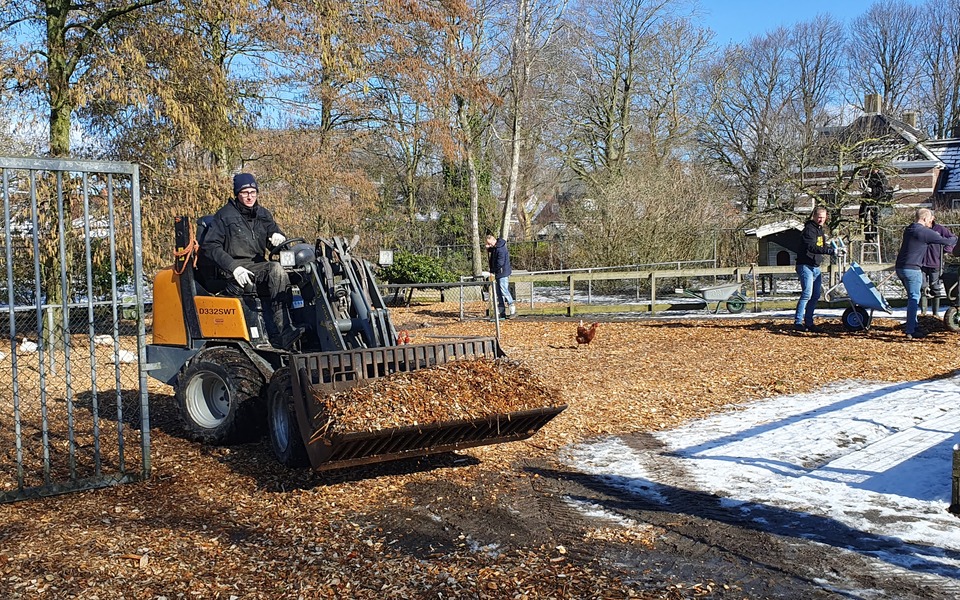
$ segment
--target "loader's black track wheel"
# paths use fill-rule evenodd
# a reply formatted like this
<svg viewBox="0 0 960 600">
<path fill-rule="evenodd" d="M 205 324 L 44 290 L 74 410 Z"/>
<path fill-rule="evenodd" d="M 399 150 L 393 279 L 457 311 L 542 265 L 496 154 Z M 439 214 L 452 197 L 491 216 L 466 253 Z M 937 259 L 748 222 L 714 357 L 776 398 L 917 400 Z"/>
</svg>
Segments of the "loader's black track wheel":
<svg viewBox="0 0 960 600">
<path fill-rule="evenodd" d="M 304 442 L 299 430 L 296 416 L 291 379 L 289 368 L 284 367 L 274 373 L 267 388 L 267 409 L 270 443 L 275 454 L 280 463 L 288 467 L 297 468 L 308 466 L 309 460 Z"/>
<path fill-rule="evenodd" d="M 946 310 L 943 319 L 945 326 L 951 331 L 956 332 L 960 332 L 960 308 L 952 306 Z"/>
<path fill-rule="evenodd" d="M 865 308 L 858 306 L 856 308 L 849 307 L 842 313 L 842 322 L 845 328 L 849 331 L 860 331 L 868 329 L 872 320 L 870 315 Z"/>
<path fill-rule="evenodd" d="M 726 301 L 726 305 L 727 311 L 733 314 L 737 314 L 743 312 L 746 307 L 746 300 L 743 298 L 738 296 L 734 296 Z"/>
<path fill-rule="evenodd" d="M 206 350 L 184 370 L 179 379 L 175 396 L 180 417 L 187 434 L 193 439 L 204 443 L 222 445 L 252 441 L 263 435 L 264 409 L 261 393 L 263 386 L 263 378 L 246 356 L 235 348 L 224 347 Z"/>
</svg>

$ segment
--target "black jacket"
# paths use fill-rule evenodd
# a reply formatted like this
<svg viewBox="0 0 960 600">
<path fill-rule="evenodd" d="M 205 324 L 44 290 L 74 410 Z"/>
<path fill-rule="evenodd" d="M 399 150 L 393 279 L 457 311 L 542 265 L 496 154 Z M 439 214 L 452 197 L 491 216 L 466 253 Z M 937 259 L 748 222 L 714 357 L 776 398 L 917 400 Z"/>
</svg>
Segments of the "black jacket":
<svg viewBox="0 0 960 600">
<path fill-rule="evenodd" d="M 212 222 L 202 241 L 201 251 L 223 271 L 223 276 L 232 276 L 232 272 L 238 267 L 250 262 L 262 262 L 266 260 L 264 255 L 267 249 L 267 240 L 274 233 L 282 233 L 269 211 L 258 203 L 254 205 L 255 213 L 252 217 L 246 217 L 240 212 L 235 199 L 231 199 L 215 214 Z"/>
<path fill-rule="evenodd" d="M 508 277 L 512 272 L 509 253 L 504 239 L 498 238 L 496 244 L 492 247 L 488 249 L 489 257 L 489 272 L 494 275 L 497 279 Z"/>
<path fill-rule="evenodd" d="M 834 249 L 826 244 L 826 237 L 823 228 L 812 220 L 808 220 L 805 224 L 801 236 L 801 242 L 797 252 L 796 264 L 818 267 L 821 263 L 823 255 L 830 255 L 835 253 Z"/>
</svg>

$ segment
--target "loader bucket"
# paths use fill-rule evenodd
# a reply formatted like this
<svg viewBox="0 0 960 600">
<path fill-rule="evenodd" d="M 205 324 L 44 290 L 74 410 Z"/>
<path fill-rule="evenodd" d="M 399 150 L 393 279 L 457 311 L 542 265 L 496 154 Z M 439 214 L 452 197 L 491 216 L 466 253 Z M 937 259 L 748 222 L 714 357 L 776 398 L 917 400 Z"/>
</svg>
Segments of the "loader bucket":
<svg viewBox="0 0 960 600">
<path fill-rule="evenodd" d="M 531 436 L 567 407 L 560 405 L 471 418 L 366 431 L 346 432 L 326 432 L 320 425 L 327 422 L 323 406 L 317 397 L 365 384 L 389 375 L 434 367 L 451 361 L 502 357 L 503 353 L 495 338 L 472 338 L 434 344 L 414 344 L 377 348 L 294 355 L 291 371 L 294 402 L 298 424 L 312 467 L 317 471 L 393 460 L 525 439 Z"/>
</svg>

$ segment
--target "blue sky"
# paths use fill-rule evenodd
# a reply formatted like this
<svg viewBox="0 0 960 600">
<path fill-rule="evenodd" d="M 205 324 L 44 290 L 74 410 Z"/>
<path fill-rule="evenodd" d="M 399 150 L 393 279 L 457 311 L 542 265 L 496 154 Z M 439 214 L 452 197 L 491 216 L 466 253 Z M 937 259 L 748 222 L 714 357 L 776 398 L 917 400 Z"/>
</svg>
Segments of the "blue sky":
<svg viewBox="0 0 960 600">
<path fill-rule="evenodd" d="M 731 42 L 744 42 L 752 36 L 762 34 L 782 25 L 789 26 L 802 21 L 807 21 L 822 13 L 830 14 L 842 22 L 847 23 L 866 11 L 876 0 L 700 0 L 702 24 L 717 32 L 715 43 L 721 46 Z M 923 4 L 919 0 L 911 4 Z"/>
</svg>

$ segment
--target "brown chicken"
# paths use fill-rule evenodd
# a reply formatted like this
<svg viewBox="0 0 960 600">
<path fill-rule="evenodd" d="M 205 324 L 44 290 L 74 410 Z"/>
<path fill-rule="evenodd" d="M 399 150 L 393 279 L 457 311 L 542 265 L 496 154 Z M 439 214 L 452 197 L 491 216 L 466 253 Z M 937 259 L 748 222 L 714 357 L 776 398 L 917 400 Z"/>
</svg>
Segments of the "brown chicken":
<svg viewBox="0 0 960 600">
<path fill-rule="evenodd" d="M 402 330 L 398 333 L 397 342 L 398 345 L 408 344 L 412 343 L 412 339 L 409 334 L 407 330 Z"/>
<path fill-rule="evenodd" d="M 584 325 L 582 319 L 577 329 L 576 340 L 578 344 L 578 349 L 580 344 L 588 344 L 593 341 L 600 323 L 594 322 L 588 327 Z"/>
</svg>

